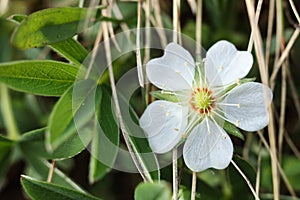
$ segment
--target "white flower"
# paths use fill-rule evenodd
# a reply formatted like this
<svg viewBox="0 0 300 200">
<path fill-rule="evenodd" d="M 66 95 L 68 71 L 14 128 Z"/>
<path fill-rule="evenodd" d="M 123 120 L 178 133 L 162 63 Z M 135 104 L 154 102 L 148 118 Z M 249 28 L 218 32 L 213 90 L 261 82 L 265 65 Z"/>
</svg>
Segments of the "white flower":
<svg viewBox="0 0 300 200">
<path fill-rule="evenodd" d="M 227 167 L 232 159 L 233 151 L 233 145 L 229 137 L 222 127 L 222 122 L 227 121 L 246 131 L 255 131 L 261 129 L 267 125 L 269 120 L 267 108 L 272 98 L 272 93 L 269 88 L 260 83 L 250 82 L 239 84 L 239 80 L 247 75 L 253 64 L 253 59 L 251 53 L 244 51 L 237 51 L 234 45 L 226 41 L 220 41 L 213 45 L 207 52 L 203 68 L 198 62 L 196 64 L 190 53 L 180 46 L 174 43 L 168 44 L 162 57 L 153 59 L 147 63 L 146 70 L 149 81 L 162 90 L 161 92 L 173 95 L 178 98 L 178 102 L 173 102 L 162 100 L 155 101 L 148 106 L 140 119 L 140 125 L 145 132 L 152 150 L 157 153 L 165 153 L 171 150 L 182 140 L 186 138 L 183 150 L 184 161 L 191 170 L 198 172 L 210 168 L 223 169 Z M 237 86 L 230 90 L 227 88 L 237 82 Z"/>
</svg>

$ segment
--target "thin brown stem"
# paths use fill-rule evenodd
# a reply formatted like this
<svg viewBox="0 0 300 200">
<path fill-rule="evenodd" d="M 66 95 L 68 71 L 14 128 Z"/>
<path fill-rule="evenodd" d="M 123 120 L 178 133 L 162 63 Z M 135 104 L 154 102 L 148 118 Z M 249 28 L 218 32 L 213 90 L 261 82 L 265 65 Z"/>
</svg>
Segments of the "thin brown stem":
<svg viewBox="0 0 300 200">
<path fill-rule="evenodd" d="M 197 7 L 196 24 L 196 61 L 200 60 L 201 58 L 201 46 L 202 30 L 201 32 L 202 24 L 202 0 L 198 0 L 197 3 Z"/>
<path fill-rule="evenodd" d="M 282 65 L 284 65 L 282 69 L 281 94 L 281 102 L 280 109 L 279 126 L 278 145 L 278 157 L 280 164 L 282 160 L 282 156 L 283 138 L 285 130 L 285 122 L 286 104 L 287 87 L 286 80 L 286 70 L 288 63 L 286 62 Z"/>
<path fill-rule="evenodd" d="M 297 20 L 299 25 L 300 25 L 300 17 L 295 6 L 294 2 L 291 0 L 289 0 L 290 5 Z"/>
<path fill-rule="evenodd" d="M 245 0 L 250 23 L 253 34 L 254 44 L 257 59 L 262 82 L 266 85 L 269 85 L 269 81 L 266 70 L 267 69 L 265 65 L 266 64 L 264 58 L 263 49 L 262 38 L 258 26 L 255 26 L 255 17 L 253 3 L 252 5 L 251 0 Z M 271 107 L 268 108 L 269 117 L 269 121 L 268 130 L 270 145 L 270 153 L 276 155 L 277 147 L 276 146 L 276 137 L 274 124 L 274 120 L 273 111 Z M 272 177 L 273 183 L 273 191 L 275 200 L 279 200 L 279 184 L 278 175 L 277 162 L 276 156 L 275 157 L 271 157 Z"/>
<path fill-rule="evenodd" d="M 259 131 L 257 132 L 262 142 L 267 149 L 270 153 L 271 159 L 275 160 L 276 162 L 276 164 L 278 168 L 278 170 L 289 192 L 292 196 L 296 198 L 297 197 L 295 192 L 293 188 L 289 182 L 289 181 L 286 176 L 281 166 L 280 165 L 280 164 L 277 159 L 276 154 L 273 154 L 275 153 L 271 151 L 270 147 L 267 142 L 262 133 L 262 132 Z"/>
<path fill-rule="evenodd" d="M 291 49 L 299 35 L 300 31 L 300 29 L 296 29 L 290 39 L 280 57 L 274 68 L 270 78 L 270 83 L 271 89 L 274 89 L 275 87 L 276 79 L 278 72 L 282 65 L 282 64 L 289 55 L 289 53 Z"/>
<path fill-rule="evenodd" d="M 256 193 L 251 183 L 247 177 L 243 172 L 232 159 L 231 162 L 233 165 L 241 175 L 243 177 L 251 191 L 256 200 L 259 200 L 260 199 Z"/>
<path fill-rule="evenodd" d="M 178 198 L 178 167 L 177 148 L 174 148 L 172 152 L 172 158 L 173 164 L 172 163 L 173 170 L 172 168 L 173 174 L 173 200 L 177 200 Z"/>
<path fill-rule="evenodd" d="M 262 6 L 263 0 L 259 0 L 257 4 L 255 15 L 255 22 L 256 26 L 258 25 L 259 17 L 261 12 L 261 8 Z M 251 32 L 249 41 L 247 51 L 251 52 L 253 47 L 253 32 Z"/>
<path fill-rule="evenodd" d="M 192 181 L 191 196 L 191 200 L 195 200 L 196 196 L 196 191 L 197 177 L 197 173 L 193 171 L 192 174 Z"/>
<path fill-rule="evenodd" d="M 298 117 L 299 120 L 300 118 L 300 104 L 298 95 L 297 91 L 292 75 L 290 71 L 289 66 L 288 66 L 286 70 L 287 72 L 287 76 L 290 90 L 291 90 L 292 97 L 294 102 L 294 106 L 295 105 Z"/>
<path fill-rule="evenodd" d="M 138 8 L 137 6 L 138 11 L 137 20 L 137 25 L 136 42 L 136 57 L 137 65 L 138 77 L 139 83 L 141 87 L 144 87 L 144 76 L 142 64 L 142 61 L 140 47 L 140 29 L 141 25 L 142 11 L 142 6 L 143 0 L 139 0 L 138 3 Z"/>
<path fill-rule="evenodd" d="M 51 166 L 49 170 L 47 181 L 47 182 L 51 182 L 52 180 L 55 168 L 56 161 L 54 160 L 52 160 Z"/>
<path fill-rule="evenodd" d="M 285 139 L 288 145 L 291 149 L 297 158 L 300 160 L 300 152 L 297 148 L 297 147 L 293 142 L 290 136 L 287 131 L 284 133 L 284 135 Z"/>
<path fill-rule="evenodd" d="M 112 93 L 112 97 L 113 99 L 116 112 L 117 119 L 126 145 L 130 155 L 144 181 L 147 182 L 153 182 L 153 181 L 150 175 L 143 162 L 132 145 L 131 144 L 130 139 L 127 132 L 121 113 L 121 111 L 117 95 L 116 87 L 114 77 L 113 69 L 112 65 L 111 52 L 109 41 L 109 35 L 108 28 L 106 22 L 102 22 L 102 26 L 104 39 L 104 45 L 106 58 L 108 67 L 110 84 L 111 84 Z M 105 8 L 102 12 L 103 16 L 106 16 L 106 11 Z"/>
<path fill-rule="evenodd" d="M 275 0 L 270 0 L 269 3 L 269 7 L 268 24 L 267 31 L 266 48 L 266 60 L 265 58 L 266 68 L 267 76 L 269 76 L 269 70 L 268 70 L 270 55 L 270 51 L 272 35 L 273 23 L 274 16 L 275 4 Z"/>
<path fill-rule="evenodd" d="M 259 196 L 260 181 L 261 173 L 261 140 L 259 143 L 259 149 L 257 163 L 257 168 L 256 181 L 255 190 L 257 195 Z"/>
</svg>

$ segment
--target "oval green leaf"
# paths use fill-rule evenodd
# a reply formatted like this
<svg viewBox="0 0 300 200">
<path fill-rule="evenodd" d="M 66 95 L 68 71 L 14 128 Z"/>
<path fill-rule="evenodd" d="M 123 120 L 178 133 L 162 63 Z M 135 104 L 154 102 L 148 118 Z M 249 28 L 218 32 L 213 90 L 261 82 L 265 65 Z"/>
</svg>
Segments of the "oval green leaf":
<svg viewBox="0 0 300 200">
<path fill-rule="evenodd" d="M 114 115 L 114 110 L 112 104 L 111 106 L 112 101 L 111 96 L 111 91 L 107 87 L 103 86 L 98 86 L 102 89 L 96 91 L 101 93 L 101 101 L 97 103 L 96 107 L 96 111 L 97 121 L 100 126 L 101 130 L 95 130 L 96 133 L 92 141 L 91 148 L 92 154 L 90 159 L 89 172 L 89 179 L 90 183 L 94 183 L 103 177 L 107 173 L 110 171 L 112 166 L 113 166 L 116 159 L 119 148 L 119 128 Z"/>
<path fill-rule="evenodd" d="M 63 41 L 55 43 L 49 46 L 65 58 L 75 64 L 80 65 L 84 60 L 88 54 L 87 50 L 76 40 L 72 39 L 74 38 L 70 38 Z"/>
<path fill-rule="evenodd" d="M 80 192 L 54 184 L 46 182 L 36 180 L 28 176 L 22 175 L 21 178 L 21 183 L 26 193 L 34 200 L 67 200 L 65 199 L 72 200 L 98 200 L 100 199 L 89 194 Z"/>
<path fill-rule="evenodd" d="M 164 100 L 172 102 L 178 102 L 181 100 L 174 94 L 170 94 L 175 92 L 171 92 L 162 90 L 157 90 L 159 91 L 152 91 L 150 94 L 156 98 L 162 100 Z"/>
<path fill-rule="evenodd" d="M 66 63 L 47 60 L 42 61 L 20 61 L 4 63 L 0 63 L 0 81 L 4 83 L 13 89 L 20 91 L 34 94 L 38 95 L 49 96 L 59 96 L 63 94 L 73 83 L 77 75 L 78 68 L 72 65 Z"/>
<path fill-rule="evenodd" d="M 49 129 L 47 133 L 46 141 L 47 149 L 52 152 L 59 148 L 67 142 L 70 138 L 74 138 L 73 141 L 78 143 L 73 145 L 78 153 L 82 151 L 92 138 L 92 130 L 89 129 L 93 126 L 87 126 L 86 129 L 84 125 L 90 121 L 95 116 L 95 111 L 93 107 L 87 106 L 91 100 L 99 99 L 100 97 L 93 96 L 94 92 L 96 86 L 95 86 L 93 81 L 85 80 L 87 81 L 77 82 L 65 92 L 59 100 L 54 107 L 50 116 L 49 123 Z M 73 117 L 77 115 L 77 124 L 75 124 Z M 69 156 L 70 157 L 72 156 L 77 152 L 73 151 Z M 76 94 L 73 93 L 74 87 L 76 88 Z M 81 132 L 80 136 L 78 132 Z"/>
<path fill-rule="evenodd" d="M 47 151 L 45 145 L 47 128 L 43 128 L 35 130 L 22 134 L 22 136 L 19 144 L 23 152 L 27 152 L 26 154 L 36 157 L 39 157 L 47 159 L 60 159 L 69 158 L 74 156 L 81 152 L 84 148 L 84 144 L 83 146 L 80 138 L 75 134 L 65 140 L 65 142 L 54 150 L 55 151 L 49 152 Z"/>
<path fill-rule="evenodd" d="M 171 193 L 170 188 L 165 182 L 161 182 L 159 183 L 142 183 L 138 185 L 135 191 L 134 199 L 137 200 L 170 200 L 171 198 Z"/>
<path fill-rule="evenodd" d="M 241 139 L 242 140 L 244 140 L 244 136 L 237 127 L 229 122 L 225 121 L 224 122 L 223 127 L 226 132 Z"/>
<path fill-rule="evenodd" d="M 92 15 L 88 15 L 89 12 L 95 12 L 99 9 L 92 9 L 73 7 L 63 7 L 59 8 L 51 8 L 38 11 L 30 15 L 22 21 L 19 27 L 15 31 L 12 37 L 12 42 L 16 47 L 25 49 L 28 48 L 35 48 L 44 46 L 50 44 L 65 40 L 72 37 L 83 30 L 86 17 Z"/>
</svg>

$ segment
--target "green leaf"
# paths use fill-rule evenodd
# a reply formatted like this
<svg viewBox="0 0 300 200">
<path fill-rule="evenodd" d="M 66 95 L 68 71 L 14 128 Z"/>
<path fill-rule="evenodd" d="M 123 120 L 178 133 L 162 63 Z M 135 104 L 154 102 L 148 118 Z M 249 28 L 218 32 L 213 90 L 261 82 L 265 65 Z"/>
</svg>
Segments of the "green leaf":
<svg viewBox="0 0 300 200">
<path fill-rule="evenodd" d="M 17 24 L 19 24 L 28 16 L 19 14 L 15 14 L 13 15 L 12 15 L 9 17 L 7 19 Z"/>
<path fill-rule="evenodd" d="M 67 200 L 65 199 L 72 200 L 99 200 L 99 198 L 98 198 L 86 193 L 83 193 L 57 185 L 51 183 L 39 181 L 27 176 L 23 175 L 21 177 L 21 183 L 26 193 L 34 200 L 42 200 L 40 199 L 47 200 Z"/>
<path fill-rule="evenodd" d="M 158 183 L 143 183 L 139 184 L 135 190 L 134 199 L 137 200 L 170 200 L 171 198 L 171 193 L 170 188 L 166 183 L 162 182 Z"/>
<path fill-rule="evenodd" d="M 121 97 L 119 103 L 120 103 L 121 111 L 122 115 L 123 113 L 123 119 L 127 133 L 129 136 L 129 141 L 137 157 L 141 162 L 142 166 L 143 164 L 146 169 L 148 173 L 149 172 L 152 179 L 160 179 L 158 162 L 156 156 L 153 152 L 149 145 L 148 141 L 144 132 L 138 124 L 139 120 L 138 116 L 135 112 L 131 105 L 130 106 L 127 100 L 126 102 L 126 97 L 119 96 Z M 129 165 L 128 161 L 127 164 Z M 133 162 L 132 165 L 134 166 Z M 127 99 L 129 99 L 128 96 Z"/>
<path fill-rule="evenodd" d="M 52 166 L 51 165 L 46 159 L 39 157 L 38 157 L 26 148 L 21 148 L 21 152 L 23 153 L 23 157 L 26 161 L 27 165 L 27 167 L 29 167 L 38 175 L 41 180 L 45 180 L 48 176 L 50 170 Z M 78 190 L 83 192 L 84 190 L 74 182 L 65 174 L 57 168 L 55 168 L 53 174 L 52 178 L 52 182 L 63 186 L 72 189 Z"/>
<path fill-rule="evenodd" d="M 65 58 L 70 61 L 74 63 L 74 64 L 81 65 L 88 54 L 87 50 L 76 40 L 72 39 L 74 38 L 70 38 L 60 42 L 54 43 L 51 45 L 50 45 L 54 50 L 60 54 Z"/>
<path fill-rule="evenodd" d="M 68 60 L 74 63 L 79 65 L 83 62 L 86 57 L 88 53 L 86 49 L 76 40 L 72 38 L 68 38 L 68 39 L 51 44 L 50 47 L 61 55 Z M 19 24 L 27 17 L 26 15 L 22 15 L 16 14 L 17 15 L 13 15 L 8 18 L 9 20 L 18 24 Z"/>
<path fill-rule="evenodd" d="M 286 153 L 283 157 L 283 169 L 290 183 L 295 190 L 300 190 L 300 179 L 299 181 L 300 173 L 299 171 L 300 167 L 300 163 L 298 158 L 291 156 L 287 154 Z"/>
<path fill-rule="evenodd" d="M 102 130 L 97 130 L 92 142 L 92 155 L 90 161 L 89 178 L 91 184 L 98 180 L 102 178 L 106 173 L 110 171 L 111 168 L 114 164 L 119 148 L 119 129 L 118 125 L 115 120 L 114 111 L 113 107 L 111 104 L 111 91 L 107 88 L 103 86 L 100 86 L 101 90 L 96 90 L 101 93 L 101 101 L 97 104 L 96 109 L 96 114 L 98 122 Z"/>
<path fill-rule="evenodd" d="M 223 127 L 226 132 L 243 140 L 245 139 L 244 136 L 237 127 L 229 122 L 225 121 L 224 122 Z"/>
<path fill-rule="evenodd" d="M 240 82 L 236 83 L 235 83 L 229 86 L 225 89 L 225 93 L 227 93 L 234 88 L 239 85 L 244 83 L 251 82 L 255 81 L 256 78 L 244 78 L 238 81 Z"/>
<path fill-rule="evenodd" d="M 73 83 L 77 75 L 78 70 L 75 66 L 61 62 L 46 60 L 41 61 L 20 61 L 4 63 L 0 63 L 0 81 L 6 84 L 10 87 L 16 90 L 24 92 L 31 93 L 38 95 L 51 96 L 59 96 L 63 94 Z"/>
<path fill-rule="evenodd" d="M 20 145 L 23 151 L 25 151 L 29 154 L 35 157 L 40 157 L 48 159 L 60 159 L 69 158 L 74 156 L 81 152 L 84 148 L 84 145 L 80 145 L 82 144 L 81 138 L 77 136 L 77 134 L 72 135 L 72 136 L 65 140 L 65 142 L 54 150 L 55 151 L 49 152 L 47 151 L 45 145 L 47 128 L 43 128 L 35 130 L 23 134 L 20 141 Z M 88 132 L 87 135 L 89 134 Z"/>
<path fill-rule="evenodd" d="M 5 158 L 7 154 L 11 149 L 11 148 L 14 144 L 15 142 L 11 140 L 0 134 L 0 164 L 1 162 L 4 158 Z"/>
<path fill-rule="evenodd" d="M 5 178 L 6 172 L 9 168 L 9 166 L 11 163 L 11 153 L 13 149 L 15 142 L 16 141 L 11 140 L 4 136 L 0 134 L 0 188 L 1 188 L 3 183 L 5 182 Z"/>
<path fill-rule="evenodd" d="M 95 82 L 90 80 L 84 81 L 78 81 L 64 93 L 54 107 L 50 116 L 49 123 L 49 130 L 47 133 L 47 139 L 46 143 L 49 150 L 53 151 L 58 148 L 62 145 L 65 145 L 65 142 L 71 138 L 75 137 L 74 141 L 78 141 L 74 146 L 78 153 L 83 150 L 92 138 L 92 131 L 90 130 L 91 126 L 83 126 L 92 120 L 95 114 L 94 108 L 90 102 L 91 101 L 98 101 L 100 97 L 93 96 L 94 92 L 96 88 Z M 76 125 L 74 122 L 74 116 L 77 116 Z M 82 131 L 80 135 L 78 133 Z M 81 140 L 83 142 L 78 142 Z"/>
<path fill-rule="evenodd" d="M 173 92 L 161 90 L 157 90 L 159 91 L 152 91 L 150 94 L 156 98 L 162 100 L 164 100 L 172 102 L 179 102 L 180 100 L 175 94 L 171 94 L 175 92 Z"/>
<path fill-rule="evenodd" d="M 222 191 L 218 186 L 220 187 L 219 182 L 213 185 L 208 182 L 212 181 L 209 179 L 215 179 L 220 178 L 220 172 L 223 172 L 222 171 L 210 169 L 197 174 L 196 196 L 196 199 L 199 200 L 205 199 L 211 200 L 215 200 L 226 199 L 226 197 Z M 190 195 L 191 191 L 190 190 L 191 178 L 191 173 L 182 173 L 181 180 L 180 184 L 181 182 L 179 193 L 180 200 L 191 199 Z M 166 170 L 162 172 L 165 176 Z M 202 177 L 202 173 L 206 174 Z M 171 171 L 171 168 L 169 168 L 169 171 Z M 172 174 L 169 175 L 172 176 Z"/>
<path fill-rule="evenodd" d="M 62 41 L 72 37 L 84 29 L 84 23 L 88 16 L 88 13 L 100 11 L 101 8 L 96 9 L 92 9 L 73 7 L 63 7 L 59 8 L 51 8 L 38 11 L 30 15 L 22 21 L 15 31 L 12 37 L 12 42 L 16 47 L 25 49 L 28 48 L 35 48 L 40 47 Z M 93 21 L 91 18 L 87 22 Z"/>
<path fill-rule="evenodd" d="M 180 186 L 178 193 L 178 196 L 180 200 L 190 200 L 191 198 L 191 191 L 184 186 Z"/>
</svg>

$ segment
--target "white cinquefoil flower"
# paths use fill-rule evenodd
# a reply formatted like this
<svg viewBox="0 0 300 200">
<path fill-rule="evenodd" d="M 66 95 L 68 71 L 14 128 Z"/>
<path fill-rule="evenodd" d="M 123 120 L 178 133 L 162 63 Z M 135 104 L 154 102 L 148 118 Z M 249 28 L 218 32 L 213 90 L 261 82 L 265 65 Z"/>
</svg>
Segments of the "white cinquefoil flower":
<svg viewBox="0 0 300 200">
<path fill-rule="evenodd" d="M 233 155 L 233 145 L 229 137 L 222 127 L 222 122 L 227 121 L 246 131 L 254 131 L 262 129 L 268 124 L 269 120 L 267 108 L 272 98 L 272 92 L 268 87 L 262 84 L 254 82 L 241 83 L 239 80 L 247 75 L 253 64 L 253 59 L 251 53 L 244 51 L 238 51 L 233 44 L 226 41 L 219 41 L 208 50 L 204 62 L 204 67 L 194 61 L 189 52 L 180 46 L 174 43 L 168 44 L 162 57 L 150 60 L 147 64 L 146 71 L 148 78 L 152 84 L 161 89 L 163 93 L 169 94 L 177 98 L 178 101 L 173 101 L 159 100 L 155 101 L 148 106 L 140 119 L 140 125 L 145 132 L 149 142 L 150 146 L 155 153 L 165 153 L 171 150 L 183 140 L 186 139 L 183 150 L 183 155 L 186 165 L 192 170 L 196 172 L 202 171 L 208 168 L 225 169 L 229 164 Z M 234 83 L 236 86 L 231 89 Z"/>
</svg>

